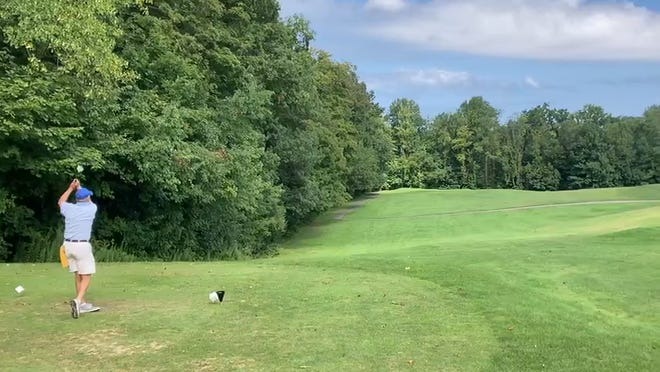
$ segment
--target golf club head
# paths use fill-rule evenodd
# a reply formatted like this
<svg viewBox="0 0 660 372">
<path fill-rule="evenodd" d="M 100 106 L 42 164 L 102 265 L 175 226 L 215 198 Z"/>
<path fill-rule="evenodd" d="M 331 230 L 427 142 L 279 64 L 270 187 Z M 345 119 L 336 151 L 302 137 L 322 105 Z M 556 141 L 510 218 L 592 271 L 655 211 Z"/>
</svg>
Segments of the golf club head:
<svg viewBox="0 0 660 372">
<path fill-rule="evenodd" d="M 209 296 L 209 300 L 213 303 L 218 303 L 222 302 L 224 297 L 225 291 L 213 291 L 215 292 L 211 292 Z"/>
</svg>

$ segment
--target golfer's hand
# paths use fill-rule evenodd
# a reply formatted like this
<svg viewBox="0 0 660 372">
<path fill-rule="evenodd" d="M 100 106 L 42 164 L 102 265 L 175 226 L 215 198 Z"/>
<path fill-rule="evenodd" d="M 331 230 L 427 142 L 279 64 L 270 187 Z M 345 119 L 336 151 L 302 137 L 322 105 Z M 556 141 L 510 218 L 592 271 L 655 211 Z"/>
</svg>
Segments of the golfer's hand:
<svg viewBox="0 0 660 372">
<path fill-rule="evenodd" d="M 76 190 L 80 187 L 80 183 L 78 179 L 75 179 L 70 183 L 69 188 L 72 190 Z"/>
</svg>

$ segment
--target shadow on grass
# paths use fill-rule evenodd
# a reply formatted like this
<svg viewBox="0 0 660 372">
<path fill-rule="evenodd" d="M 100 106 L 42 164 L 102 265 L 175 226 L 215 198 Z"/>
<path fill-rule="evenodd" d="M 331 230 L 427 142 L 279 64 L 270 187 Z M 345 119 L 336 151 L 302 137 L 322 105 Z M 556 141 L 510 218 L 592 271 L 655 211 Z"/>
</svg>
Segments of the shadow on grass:
<svg viewBox="0 0 660 372">
<path fill-rule="evenodd" d="M 345 219 L 346 216 L 362 207 L 371 200 L 376 198 L 380 195 L 378 193 L 372 192 L 360 196 L 348 202 L 343 206 L 329 210 L 314 218 L 306 225 L 291 233 L 288 237 L 289 242 L 295 242 L 304 239 L 309 239 L 318 237 L 321 232 L 321 228 L 340 222 Z M 296 243 L 287 245 L 289 249 L 301 246 Z"/>
<path fill-rule="evenodd" d="M 342 207 L 335 208 L 324 213 L 313 220 L 309 225 L 313 227 L 320 227 L 332 224 L 338 221 L 342 221 L 347 215 L 362 207 L 371 200 L 376 198 L 380 195 L 376 193 L 368 193 L 352 200 Z"/>
</svg>

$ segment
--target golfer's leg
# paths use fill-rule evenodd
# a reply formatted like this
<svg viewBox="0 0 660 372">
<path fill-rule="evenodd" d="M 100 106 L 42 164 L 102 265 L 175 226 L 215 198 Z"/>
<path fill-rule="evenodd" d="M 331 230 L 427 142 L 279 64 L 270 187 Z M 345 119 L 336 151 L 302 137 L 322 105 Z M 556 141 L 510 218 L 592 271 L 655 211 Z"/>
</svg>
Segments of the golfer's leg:
<svg viewBox="0 0 660 372">
<path fill-rule="evenodd" d="M 76 299 L 80 302 L 78 303 L 83 303 L 83 300 L 87 290 L 91 281 L 91 274 L 83 274 L 79 275 L 81 279 L 79 284 L 78 285 L 77 295 Z"/>
<path fill-rule="evenodd" d="M 87 243 L 80 243 L 80 256 L 78 262 L 78 275 L 80 279 L 78 284 L 77 299 L 79 303 L 83 303 L 85 295 L 89 287 L 91 279 L 91 275 L 95 273 L 95 259 L 92 252 L 91 244 Z"/>
<path fill-rule="evenodd" d="M 79 293 L 80 289 L 80 284 L 82 280 L 82 275 L 77 274 L 79 273 L 74 273 L 75 281 L 76 296 Z M 81 303 L 85 303 L 84 297 L 81 301 Z M 90 287 L 86 288 L 89 289 L 89 288 Z"/>
</svg>

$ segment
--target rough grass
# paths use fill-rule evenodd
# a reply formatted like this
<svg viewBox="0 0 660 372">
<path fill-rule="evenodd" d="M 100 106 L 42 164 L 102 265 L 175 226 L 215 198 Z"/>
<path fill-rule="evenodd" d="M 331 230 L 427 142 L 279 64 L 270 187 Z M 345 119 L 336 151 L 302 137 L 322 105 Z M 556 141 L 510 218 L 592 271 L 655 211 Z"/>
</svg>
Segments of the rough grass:
<svg viewBox="0 0 660 372">
<path fill-rule="evenodd" d="M 264 370 L 411 370 L 475 371 L 479 370 L 644 371 L 660 370 L 660 212 L 660 186 L 550 193 L 491 190 L 479 191 L 432 191 L 406 190 L 387 192 L 324 216 L 288 242 L 278 258 L 242 262 L 194 263 L 122 263 L 100 265 L 89 298 L 104 310 L 72 320 L 66 302 L 72 294 L 73 281 L 61 267 L 51 264 L 1 265 L 0 270 L 0 363 L 2 370 Z M 214 289 L 227 290 L 224 304 L 208 305 L 207 294 Z M 539 207 L 546 204 L 595 202 L 609 202 Z M 22 296 L 12 291 L 19 283 L 27 289 Z"/>
</svg>

